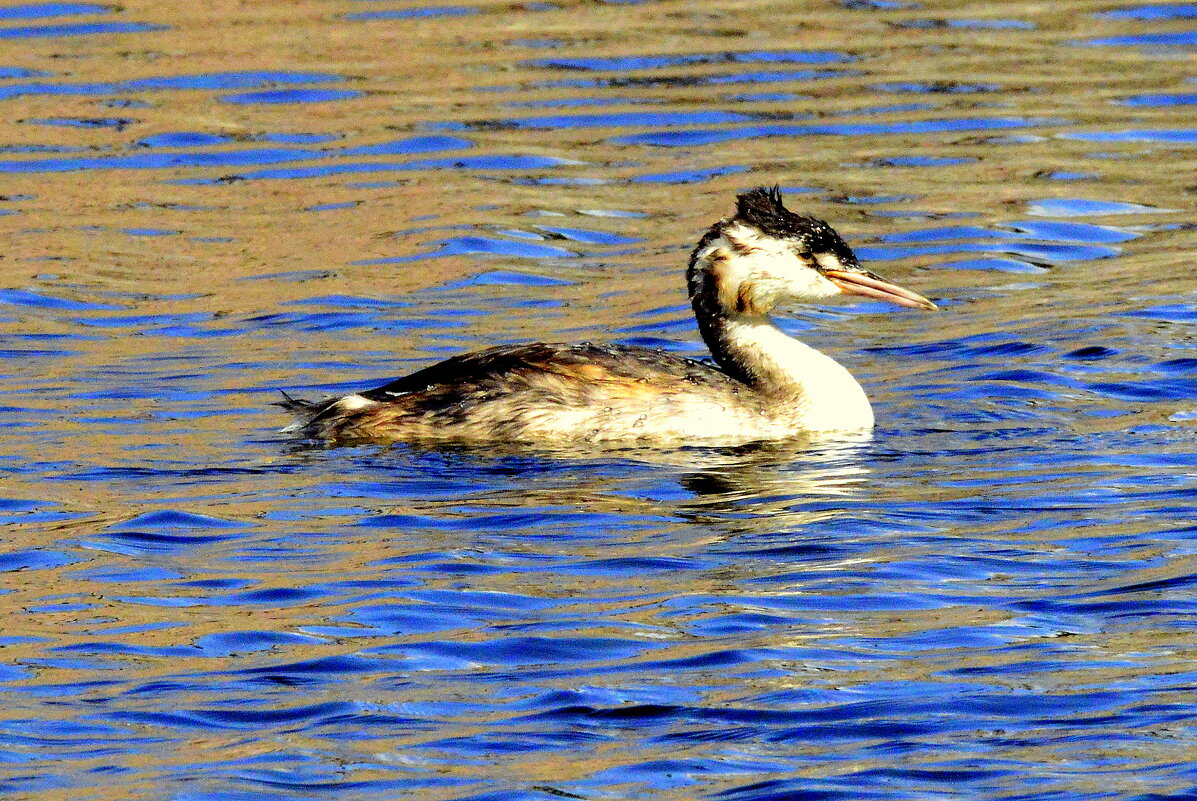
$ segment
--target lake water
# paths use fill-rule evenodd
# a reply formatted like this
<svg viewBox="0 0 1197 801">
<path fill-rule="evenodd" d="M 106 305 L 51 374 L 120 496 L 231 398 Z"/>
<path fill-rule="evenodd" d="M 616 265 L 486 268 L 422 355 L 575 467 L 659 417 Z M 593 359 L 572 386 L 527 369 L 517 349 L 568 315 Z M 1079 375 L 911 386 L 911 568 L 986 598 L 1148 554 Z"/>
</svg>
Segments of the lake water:
<svg viewBox="0 0 1197 801">
<path fill-rule="evenodd" d="M 862 799 L 1197 799 L 1197 159 L 1197 7 L 1190 3 L 745 2 L 475 2 L 429 5 L 393 0 L 131 3 L 34 3 L 0 8 L 0 330 L 3 379 L 0 790 L 7 798 L 212 801 L 283 799 L 858 801 Z M 314 396 L 369 387 L 454 353 L 501 342 L 594 340 L 646 344 L 701 357 L 680 274 L 695 239 L 748 186 L 778 183 L 792 207 L 832 221 L 870 267 L 940 302 L 937 315 L 866 302 L 797 311 L 786 327 L 849 365 L 873 397 L 879 424 L 872 439 L 734 449 L 563 451 L 324 447 L 287 439 L 277 389 Z"/>
</svg>

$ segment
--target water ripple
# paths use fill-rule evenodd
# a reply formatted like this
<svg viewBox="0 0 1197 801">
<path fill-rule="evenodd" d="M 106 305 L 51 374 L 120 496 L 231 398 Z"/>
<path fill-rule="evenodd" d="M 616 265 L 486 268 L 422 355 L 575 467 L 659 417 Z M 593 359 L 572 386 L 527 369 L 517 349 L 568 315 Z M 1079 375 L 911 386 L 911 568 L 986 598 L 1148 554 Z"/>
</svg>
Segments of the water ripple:
<svg viewBox="0 0 1197 801">
<path fill-rule="evenodd" d="M 870 0 L 737 13 L 700 1 L 676 15 L 658 3 L 426 5 L 349 0 L 336 6 L 157 4 L 151 17 L 92 3 L 27 3 L 0 9 L 15 51 L 0 73 L 1 221 L 9 228 L 0 316 L 4 608 L 0 793 L 19 797 L 555 799 L 1138 799 L 1190 797 L 1197 529 L 1194 520 L 1197 346 L 1191 203 L 1191 3 L 953 8 Z M 717 449 L 324 446 L 290 439 L 276 393 L 350 393 L 464 351 L 502 342 L 612 340 L 703 359 L 682 277 L 690 246 L 746 186 L 777 183 L 792 208 L 833 222 L 869 267 L 942 302 L 934 316 L 863 302 L 784 310 L 784 328 L 847 365 L 870 393 L 879 424 L 871 436 Z"/>
</svg>

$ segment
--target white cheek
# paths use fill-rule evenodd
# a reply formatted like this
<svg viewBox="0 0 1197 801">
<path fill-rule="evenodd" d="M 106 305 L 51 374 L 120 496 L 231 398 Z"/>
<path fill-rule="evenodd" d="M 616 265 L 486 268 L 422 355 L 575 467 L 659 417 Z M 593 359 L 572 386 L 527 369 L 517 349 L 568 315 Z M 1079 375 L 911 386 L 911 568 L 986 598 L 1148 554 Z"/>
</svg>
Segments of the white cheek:
<svg viewBox="0 0 1197 801">
<path fill-rule="evenodd" d="M 842 293 L 840 289 L 801 259 L 788 247 L 774 239 L 763 236 L 749 228 L 738 227 L 728 231 L 722 239 L 713 244 L 732 250 L 733 246 L 729 238 L 752 248 L 751 252 L 733 258 L 728 265 L 727 278 L 736 286 L 745 281 L 750 281 L 758 298 L 767 306 L 792 298 L 819 300 L 838 296 Z M 829 258 L 834 263 L 825 266 L 834 269 L 842 266 L 835 257 L 819 254 L 820 266 L 824 266 L 822 259 Z"/>
<path fill-rule="evenodd" d="M 742 258 L 737 266 L 738 278 L 751 280 L 760 295 L 770 297 L 775 302 L 790 298 L 813 299 L 823 299 L 835 297 L 842 294 L 840 288 L 799 258 L 789 248 L 761 248 Z"/>
<path fill-rule="evenodd" d="M 835 297 L 842 294 L 840 288 L 813 269 L 807 268 L 799 268 L 789 281 L 785 290 L 786 294 L 805 298 L 822 299 Z"/>
</svg>

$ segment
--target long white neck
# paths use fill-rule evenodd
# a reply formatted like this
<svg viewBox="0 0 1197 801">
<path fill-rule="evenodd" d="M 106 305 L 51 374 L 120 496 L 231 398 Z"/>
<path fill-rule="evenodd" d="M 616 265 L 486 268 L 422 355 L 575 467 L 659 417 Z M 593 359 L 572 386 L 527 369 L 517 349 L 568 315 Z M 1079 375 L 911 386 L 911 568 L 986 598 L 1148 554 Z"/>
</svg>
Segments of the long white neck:
<svg viewBox="0 0 1197 801">
<path fill-rule="evenodd" d="M 831 358 L 781 331 L 769 317 L 760 315 L 732 315 L 723 318 L 708 330 L 713 336 L 707 340 L 714 356 L 723 368 L 767 397 L 794 409 L 803 428 L 811 430 L 845 430 L 870 428 L 875 418 L 865 392 L 848 370 Z"/>
</svg>

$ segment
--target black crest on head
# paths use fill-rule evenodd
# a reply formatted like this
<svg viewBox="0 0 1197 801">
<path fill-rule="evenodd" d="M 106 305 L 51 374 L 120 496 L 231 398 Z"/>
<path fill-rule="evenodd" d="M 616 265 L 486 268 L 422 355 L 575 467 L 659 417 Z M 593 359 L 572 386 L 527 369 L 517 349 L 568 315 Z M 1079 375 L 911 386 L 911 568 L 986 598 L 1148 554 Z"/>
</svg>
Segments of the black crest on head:
<svg viewBox="0 0 1197 801">
<path fill-rule="evenodd" d="M 798 235 L 810 228 L 810 223 L 816 221 L 789 211 L 784 206 L 779 186 L 769 188 L 759 187 L 738 195 L 735 220 L 756 228 L 766 234 L 780 238 Z"/>
<path fill-rule="evenodd" d="M 809 251 L 834 253 L 843 260 L 851 259 L 855 263 L 855 257 L 850 248 L 833 228 L 825 222 L 816 218 L 791 212 L 783 204 L 780 188 L 776 186 L 770 188 L 759 187 L 737 195 L 737 206 L 733 221 L 753 227 L 768 236 L 799 241 Z"/>
</svg>

